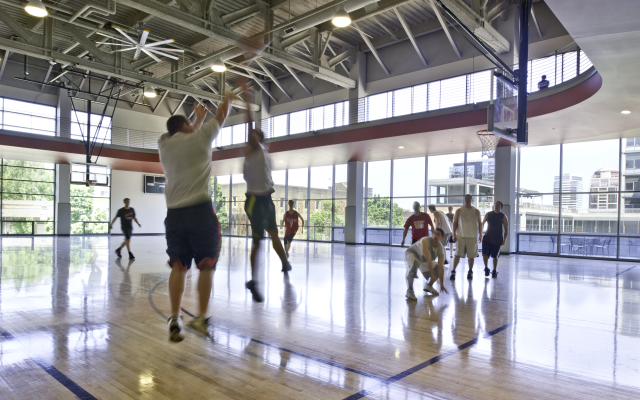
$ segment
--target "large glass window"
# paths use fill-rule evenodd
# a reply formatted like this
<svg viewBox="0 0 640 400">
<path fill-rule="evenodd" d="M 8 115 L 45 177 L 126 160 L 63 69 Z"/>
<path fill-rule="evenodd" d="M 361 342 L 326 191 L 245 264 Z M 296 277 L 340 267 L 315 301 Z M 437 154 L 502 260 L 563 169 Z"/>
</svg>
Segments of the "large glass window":
<svg viewBox="0 0 640 400">
<path fill-rule="evenodd" d="M 520 185 L 517 230 L 519 251 L 527 252 L 550 253 L 573 256 L 609 258 L 637 258 L 640 241 L 640 217 L 636 217 L 636 208 L 640 212 L 640 194 L 635 184 L 640 176 L 636 169 L 635 159 L 640 151 L 640 146 L 636 147 L 636 138 L 606 140 L 537 147 L 524 147 L 519 150 L 520 160 Z M 536 235 L 537 232 L 549 232 L 553 235 Z"/>
<path fill-rule="evenodd" d="M 310 168 L 311 177 L 310 184 L 310 195 L 309 206 L 310 220 L 308 226 L 310 240 L 331 240 L 331 236 L 333 213 L 333 166 L 326 166 L 324 167 L 314 167 Z"/>
<path fill-rule="evenodd" d="M 97 114 L 91 114 L 90 123 L 90 132 L 88 131 L 87 120 L 87 112 L 76 111 L 71 113 L 71 138 L 77 140 L 86 140 L 88 137 L 92 142 L 101 143 L 111 143 L 111 117 Z M 96 131 L 98 133 L 96 139 Z"/>
<path fill-rule="evenodd" d="M 54 211 L 55 177 L 54 164 L 9 160 L 4 159 L 1 166 L 2 170 L 1 190 L 2 192 L 1 207 L 2 235 L 18 234 L 37 235 L 54 234 Z"/>
<path fill-rule="evenodd" d="M 464 154 L 454 154 L 450 155 L 434 156 L 428 158 L 428 195 L 434 198 L 437 205 L 458 207 L 463 204 L 464 186 Z"/>
<path fill-rule="evenodd" d="M 71 234 L 95 234 L 108 233 L 110 210 L 110 179 L 106 179 L 106 182 L 101 183 L 102 179 L 98 179 L 98 184 L 95 186 L 86 186 L 85 184 L 71 183 Z M 110 169 L 100 166 L 91 166 L 89 172 L 100 176 L 104 176 L 110 174 Z M 72 175 L 85 172 L 87 168 L 83 165 L 72 165 Z"/>
<path fill-rule="evenodd" d="M 57 109 L 55 107 L 4 98 L 0 98 L 0 127 L 5 130 L 45 135 L 50 136 L 55 136 L 57 131 L 56 126 Z"/>
</svg>

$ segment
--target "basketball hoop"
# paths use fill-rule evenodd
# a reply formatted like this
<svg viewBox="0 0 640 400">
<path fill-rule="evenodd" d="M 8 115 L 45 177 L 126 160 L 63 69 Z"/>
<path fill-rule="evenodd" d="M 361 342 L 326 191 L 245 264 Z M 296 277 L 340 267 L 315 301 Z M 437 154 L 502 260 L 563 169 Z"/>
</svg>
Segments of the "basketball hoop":
<svg viewBox="0 0 640 400">
<path fill-rule="evenodd" d="M 86 181 L 86 185 L 87 187 L 94 186 L 96 185 L 97 181 L 98 180 L 92 179 L 87 179 Z"/>
<path fill-rule="evenodd" d="M 486 156 L 489 158 L 495 158 L 495 154 L 498 143 L 500 137 L 492 133 L 487 130 L 481 130 L 476 132 L 477 137 L 478 137 L 482 144 L 482 156 Z"/>
</svg>

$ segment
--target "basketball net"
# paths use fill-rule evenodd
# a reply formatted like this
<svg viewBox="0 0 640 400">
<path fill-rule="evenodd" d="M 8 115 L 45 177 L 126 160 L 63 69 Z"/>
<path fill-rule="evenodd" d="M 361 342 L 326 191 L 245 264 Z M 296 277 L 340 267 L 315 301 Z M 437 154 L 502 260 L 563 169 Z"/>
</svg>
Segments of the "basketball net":
<svg viewBox="0 0 640 400">
<path fill-rule="evenodd" d="M 481 130 L 476 132 L 477 137 L 478 137 L 482 144 L 482 156 L 486 156 L 489 158 L 495 158 L 495 154 L 499 139 L 498 136 L 485 130 Z"/>
</svg>

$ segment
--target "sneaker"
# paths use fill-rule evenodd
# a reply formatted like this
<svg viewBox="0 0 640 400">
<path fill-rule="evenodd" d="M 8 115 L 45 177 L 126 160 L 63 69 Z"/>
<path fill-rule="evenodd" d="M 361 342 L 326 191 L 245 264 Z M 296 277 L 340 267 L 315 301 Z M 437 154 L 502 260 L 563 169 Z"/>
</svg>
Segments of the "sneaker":
<svg viewBox="0 0 640 400">
<path fill-rule="evenodd" d="M 209 329 L 209 318 L 204 318 L 201 314 L 195 318 L 191 320 L 188 324 L 189 327 L 198 333 L 206 337 L 211 338 L 211 335 Z"/>
<path fill-rule="evenodd" d="M 405 296 L 408 300 L 416 301 L 417 299 L 415 295 L 413 290 L 412 289 L 408 289 Z"/>
<path fill-rule="evenodd" d="M 449 264 L 448 260 L 445 259 L 444 264 L 447 265 Z"/>
<path fill-rule="evenodd" d="M 469 270 L 471 271 L 468 271 L 467 275 L 467 279 L 469 280 L 473 279 L 473 271 Z"/>
<path fill-rule="evenodd" d="M 117 258 L 122 258 L 121 249 L 120 250 L 119 248 L 115 250 L 115 252 L 117 256 Z"/>
<path fill-rule="evenodd" d="M 183 327 L 182 317 L 174 313 L 168 320 L 169 332 L 169 340 L 173 342 L 181 342 L 184 338 L 184 333 L 182 329 Z"/>
<path fill-rule="evenodd" d="M 456 271 L 454 270 L 451 271 L 450 280 L 455 280 L 456 275 Z"/>
<path fill-rule="evenodd" d="M 256 285 L 256 284 L 253 280 L 246 282 L 246 288 L 251 292 L 254 301 L 259 303 L 263 301 L 263 299 L 261 295 L 258 291 Z"/>
<path fill-rule="evenodd" d="M 497 278 L 498 274 L 499 273 L 495 270 L 493 271 L 492 271 L 491 275 L 493 278 Z"/>
<path fill-rule="evenodd" d="M 134 257 L 133 253 L 129 252 L 129 259 L 135 259 L 135 255 Z"/>
<path fill-rule="evenodd" d="M 487 267 L 486 266 L 484 270 L 485 276 L 486 277 L 488 277 L 489 276 L 491 272 L 489 268 Z"/>
<path fill-rule="evenodd" d="M 292 270 L 291 264 L 287 261 L 286 263 L 283 263 L 281 272 L 287 272 Z"/>
<path fill-rule="evenodd" d="M 435 296 L 438 296 L 439 294 L 439 292 L 437 290 L 427 283 L 425 283 L 425 285 L 423 289 L 426 292 L 430 293 Z"/>
<path fill-rule="evenodd" d="M 287 252 L 286 254 L 286 258 L 289 259 L 289 253 Z"/>
</svg>

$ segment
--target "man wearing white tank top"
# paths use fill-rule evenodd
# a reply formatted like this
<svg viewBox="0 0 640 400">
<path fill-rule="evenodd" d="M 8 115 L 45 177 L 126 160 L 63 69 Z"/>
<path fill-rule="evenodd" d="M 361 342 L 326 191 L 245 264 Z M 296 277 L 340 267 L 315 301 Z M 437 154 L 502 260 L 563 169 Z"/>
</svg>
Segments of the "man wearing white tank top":
<svg viewBox="0 0 640 400">
<path fill-rule="evenodd" d="M 453 240 L 457 242 L 457 247 L 450 279 L 455 279 L 456 269 L 461 257 L 467 257 L 469 268 L 467 279 L 473 279 L 473 270 L 474 260 L 478 253 L 478 245 L 482 240 L 482 224 L 479 210 L 472 206 L 472 196 L 468 193 L 464 198 L 464 206 L 455 211 L 453 229 Z"/>
</svg>

